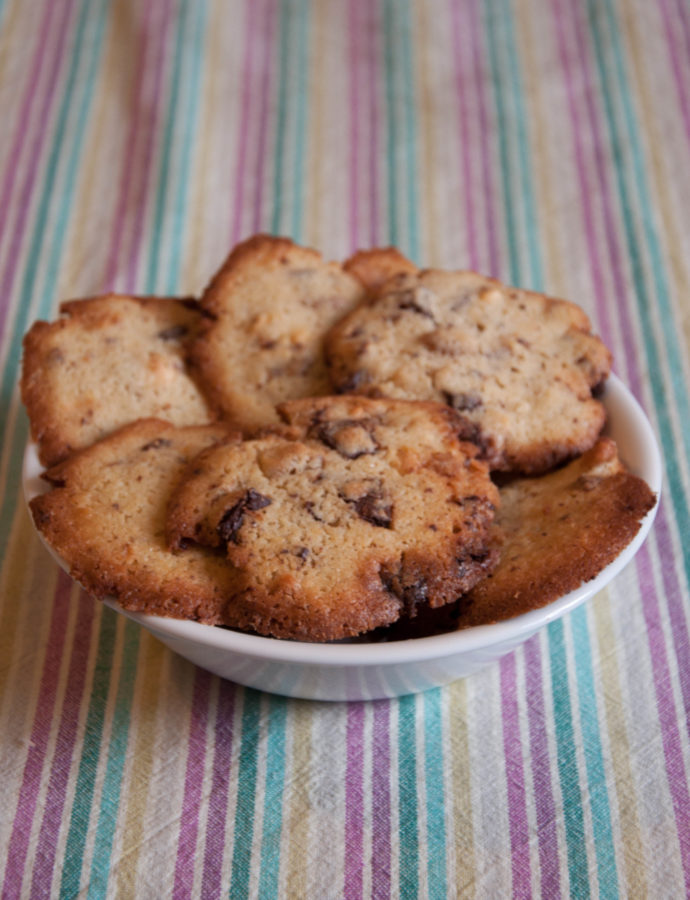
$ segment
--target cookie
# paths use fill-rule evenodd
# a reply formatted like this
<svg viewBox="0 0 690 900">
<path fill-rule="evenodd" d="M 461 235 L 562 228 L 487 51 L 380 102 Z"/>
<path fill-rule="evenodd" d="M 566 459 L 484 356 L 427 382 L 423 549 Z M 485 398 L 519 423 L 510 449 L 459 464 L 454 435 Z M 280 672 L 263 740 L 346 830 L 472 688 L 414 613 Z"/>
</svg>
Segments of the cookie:
<svg viewBox="0 0 690 900">
<path fill-rule="evenodd" d="M 344 270 L 359 280 L 369 293 L 374 293 L 387 281 L 395 275 L 403 273 L 413 274 L 417 272 L 417 267 L 394 247 L 385 247 L 366 250 L 359 250 L 343 263 Z"/>
<path fill-rule="evenodd" d="M 46 465 L 54 465 L 75 450 L 88 446 L 124 424 L 144 417 L 157 416 L 177 425 L 208 423 L 212 416 L 202 392 L 187 371 L 184 360 L 184 341 L 198 329 L 201 315 L 195 302 L 169 298 L 133 297 L 111 294 L 65 303 L 61 306 L 62 317 L 52 323 L 36 322 L 25 336 L 21 383 L 22 396 L 30 421 L 32 437 L 37 442 L 40 460 Z"/>
<path fill-rule="evenodd" d="M 543 476 L 515 479 L 501 488 L 501 505 L 494 522 L 502 537 L 501 560 L 491 574 L 455 603 L 442 610 L 425 612 L 418 620 L 382 635 L 385 639 L 419 636 L 478 625 L 492 624 L 546 605 L 591 580 L 619 555 L 635 536 L 644 517 L 654 506 L 655 496 L 646 483 L 626 470 L 618 457 L 616 445 L 611 439 L 602 437 L 590 451 L 561 469 Z"/>
<path fill-rule="evenodd" d="M 277 421 L 275 404 L 287 399 L 332 393 L 322 353 L 322 336 L 325 331 L 364 297 L 363 286 L 337 263 L 326 263 L 317 251 L 301 247 L 286 239 L 259 234 L 236 247 L 201 297 L 200 303 L 208 316 L 197 339 L 191 346 L 191 358 L 218 413 L 249 430 Z"/>
<path fill-rule="evenodd" d="M 394 621 L 403 613 L 411 614 L 418 605 L 438 606 L 450 602 L 489 572 L 497 559 L 488 539 L 499 493 L 490 480 L 486 464 L 476 459 L 477 447 L 458 441 L 458 416 L 444 405 L 352 397 L 325 397 L 286 402 L 279 408 L 292 436 L 276 434 L 212 447 L 191 464 L 172 498 L 167 520 L 171 548 L 187 547 L 190 541 L 224 549 L 241 586 L 231 601 L 236 626 L 277 637 L 316 641 L 342 639 Z"/>
<path fill-rule="evenodd" d="M 225 606 L 233 591 L 233 573 L 225 558 L 197 546 L 180 555 L 170 554 L 165 538 L 165 520 L 168 497 L 186 464 L 205 448 L 222 438 L 232 439 L 224 426 L 193 426 L 178 428 L 159 420 L 149 419 L 129 424 L 98 443 L 76 453 L 45 473 L 53 489 L 31 501 L 31 511 L 38 530 L 67 564 L 71 575 L 96 598 L 115 597 L 125 609 L 219 624 L 225 623 Z"/>
<path fill-rule="evenodd" d="M 606 419 L 603 405 L 592 395 L 610 373 L 610 354 L 600 339 L 593 335 L 587 315 L 575 304 L 532 292 L 507 287 L 496 281 L 471 272 L 426 271 L 397 275 L 380 288 L 373 302 L 355 309 L 334 326 L 325 340 L 327 362 L 336 389 L 341 392 L 445 402 L 465 417 L 492 468 L 506 471 L 543 472 L 593 446 Z"/>
</svg>

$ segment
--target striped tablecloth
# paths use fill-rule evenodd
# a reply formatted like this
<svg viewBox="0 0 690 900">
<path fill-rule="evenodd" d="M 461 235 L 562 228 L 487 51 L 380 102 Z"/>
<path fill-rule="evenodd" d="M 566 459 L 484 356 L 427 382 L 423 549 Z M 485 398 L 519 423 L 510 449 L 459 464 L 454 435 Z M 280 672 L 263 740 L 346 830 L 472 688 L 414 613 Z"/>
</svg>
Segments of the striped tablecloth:
<svg viewBox="0 0 690 900">
<path fill-rule="evenodd" d="M 0 0 L 0 355 L 2 446 L 0 469 L 0 879 L 4 897 L 403 897 L 681 897 L 690 891 L 690 664 L 688 578 L 690 570 L 688 345 L 690 341 L 690 7 L 681 0 L 436 0 L 236 0 L 34 0 Z M 392 701 L 326 704 L 282 699 L 223 682 L 170 653 L 151 636 L 92 601 L 57 571 L 34 535 L 21 495 L 20 474 L 28 424 L 16 390 L 23 333 L 34 319 L 54 316 L 59 300 L 110 289 L 141 293 L 197 293 L 236 241 L 258 230 L 284 234 L 340 259 L 359 247 L 393 243 L 420 264 L 475 268 L 515 284 L 571 298 L 583 305 L 615 355 L 614 368 L 644 406 L 664 447 L 666 488 L 654 531 L 635 560 L 604 593 L 485 671 L 443 689 Z"/>
</svg>

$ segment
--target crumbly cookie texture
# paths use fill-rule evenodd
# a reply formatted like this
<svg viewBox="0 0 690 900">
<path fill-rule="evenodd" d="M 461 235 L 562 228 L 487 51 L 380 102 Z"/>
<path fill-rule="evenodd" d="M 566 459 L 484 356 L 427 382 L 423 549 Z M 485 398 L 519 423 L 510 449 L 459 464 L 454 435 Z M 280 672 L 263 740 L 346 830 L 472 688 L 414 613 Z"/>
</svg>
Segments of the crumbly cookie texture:
<svg viewBox="0 0 690 900">
<path fill-rule="evenodd" d="M 384 247 L 358 251 L 346 260 L 343 265 L 344 270 L 360 281 L 369 293 L 374 293 L 387 281 L 395 275 L 407 273 L 412 275 L 418 271 L 416 265 L 393 247 Z"/>
<path fill-rule="evenodd" d="M 204 424 L 212 419 L 211 411 L 201 391 L 186 369 L 184 358 L 184 343 L 198 328 L 201 317 L 197 302 L 169 298 L 135 297 L 111 294 L 65 303 L 61 307 L 62 317 L 51 323 L 37 321 L 25 336 L 21 383 L 22 396 L 30 420 L 32 437 L 38 444 L 39 456 L 44 465 L 54 465 L 75 450 L 88 446 L 126 423 L 145 417 L 157 416 L 177 425 Z"/>
<path fill-rule="evenodd" d="M 456 602 L 441 610 L 424 611 L 418 620 L 379 636 L 391 640 L 498 622 L 546 605 L 596 577 L 634 538 L 645 515 L 653 508 L 656 497 L 645 482 L 625 469 L 619 458 L 615 442 L 603 437 L 584 455 L 555 472 L 536 477 L 514 479 L 500 489 L 501 503 L 494 524 L 502 542 L 500 562 L 489 576 Z"/>
<path fill-rule="evenodd" d="M 172 498 L 168 518 L 169 543 L 184 556 L 190 541 L 224 548 L 241 584 L 230 604 L 236 625 L 267 635 L 313 641 L 342 639 L 394 621 L 403 613 L 411 614 L 418 605 L 437 606 L 451 601 L 491 571 L 497 556 L 488 542 L 499 492 L 491 482 L 486 464 L 476 459 L 476 446 L 459 441 L 457 414 L 443 405 L 353 397 L 329 397 L 285 402 L 280 409 L 290 437 L 278 433 L 211 448 L 190 464 Z"/>
<path fill-rule="evenodd" d="M 67 564 L 71 575 L 96 598 L 115 597 L 125 609 L 222 625 L 226 622 L 225 607 L 233 589 L 233 571 L 226 559 L 201 547 L 190 548 L 183 556 L 169 553 L 165 538 L 165 520 L 168 497 L 183 468 L 198 453 L 220 439 L 234 439 L 223 425 L 177 428 L 160 420 L 148 419 L 129 424 L 98 443 L 76 453 L 45 473 L 53 489 L 30 502 L 36 527 Z"/>
<path fill-rule="evenodd" d="M 355 309 L 332 328 L 325 341 L 327 362 L 337 391 L 444 402 L 462 414 L 493 469 L 531 473 L 543 472 L 593 446 L 605 421 L 604 406 L 591 394 L 610 374 L 610 352 L 592 332 L 586 313 L 573 303 L 510 287 L 474 273 L 428 270 L 397 275 L 380 287 L 372 303 Z"/>
<path fill-rule="evenodd" d="M 236 247 L 201 297 L 200 302 L 208 317 L 197 340 L 191 345 L 191 357 L 208 394 L 219 413 L 249 430 L 277 421 L 275 404 L 288 399 L 332 393 L 322 353 L 322 336 L 327 329 L 364 298 L 363 285 L 336 263 L 326 263 L 318 252 L 298 246 L 290 240 L 258 234 Z"/>
</svg>

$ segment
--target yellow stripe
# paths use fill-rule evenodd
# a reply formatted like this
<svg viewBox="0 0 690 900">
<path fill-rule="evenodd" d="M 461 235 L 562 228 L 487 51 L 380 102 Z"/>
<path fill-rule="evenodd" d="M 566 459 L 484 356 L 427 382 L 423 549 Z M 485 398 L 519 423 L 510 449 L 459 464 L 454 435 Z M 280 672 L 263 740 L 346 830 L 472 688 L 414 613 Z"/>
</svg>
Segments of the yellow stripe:
<svg viewBox="0 0 690 900">
<path fill-rule="evenodd" d="M 308 857 L 310 817 L 310 807 L 308 793 L 308 781 L 304 775 L 311 771 L 313 706 L 307 702 L 294 701 L 291 708 L 292 751 L 286 781 L 292 785 L 290 804 L 285 825 L 285 834 L 289 836 L 289 843 L 287 849 L 285 896 L 292 897 L 307 897 L 307 869 L 305 864 Z"/>
<path fill-rule="evenodd" d="M 476 868 L 470 780 L 471 766 L 469 747 L 467 691 L 465 680 L 460 680 L 447 687 L 448 699 L 448 730 L 450 745 L 449 757 L 451 768 L 453 837 L 455 848 L 456 872 L 455 881 L 459 894 L 465 888 L 477 883 L 477 873 Z"/>
<path fill-rule="evenodd" d="M 139 859 L 145 836 L 144 825 L 154 763 L 159 754 L 156 748 L 157 714 L 164 670 L 165 647 L 146 632 L 142 631 L 137 668 L 137 692 L 134 697 L 131 716 L 133 736 L 131 776 L 121 803 L 126 804 L 124 820 L 121 830 L 123 837 L 118 869 L 118 897 L 136 897 L 137 871 Z"/>
<path fill-rule="evenodd" d="M 635 782 L 630 765 L 630 750 L 625 719 L 625 701 L 621 691 L 621 682 L 616 653 L 611 650 L 616 647 L 616 636 L 614 632 L 607 593 L 603 593 L 593 600 L 592 608 L 595 624 L 604 704 L 611 759 L 616 791 L 620 834 L 623 846 L 624 874 L 627 887 L 626 895 L 644 899 L 648 894 L 643 845 L 637 809 L 637 796 Z"/>
</svg>

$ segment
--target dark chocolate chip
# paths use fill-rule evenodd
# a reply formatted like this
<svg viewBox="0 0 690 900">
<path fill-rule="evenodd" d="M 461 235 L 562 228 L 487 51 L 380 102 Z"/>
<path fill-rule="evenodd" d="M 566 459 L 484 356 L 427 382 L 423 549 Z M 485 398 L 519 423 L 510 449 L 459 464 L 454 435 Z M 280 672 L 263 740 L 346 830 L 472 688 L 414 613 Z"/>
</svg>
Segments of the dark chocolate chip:
<svg viewBox="0 0 690 900">
<path fill-rule="evenodd" d="M 306 510 L 315 521 L 322 522 L 323 520 L 314 510 L 315 504 L 311 501 L 305 501 L 304 506 Z"/>
<path fill-rule="evenodd" d="M 364 496 L 352 501 L 347 501 L 353 506 L 359 517 L 373 525 L 385 528 L 391 528 L 392 522 L 392 512 L 393 508 L 392 504 L 385 501 L 380 495 L 374 494 L 365 494 Z"/>
<path fill-rule="evenodd" d="M 348 393 L 355 392 L 360 387 L 368 381 L 368 374 L 363 370 L 356 370 L 344 381 L 337 386 L 338 393 Z"/>
<path fill-rule="evenodd" d="M 187 335 L 188 329 L 186 325 L 180 324 L 176 324 L 158 332 L 157 337 L 165 341 L 174 340 L 178 340 Z"/>
<path fill-rule="evenodd" d="M 453 408 L 459 411 L 471 411 L 477 408 L 483 404 L 483 400 L 479 394 L 472 392 L 462 392 L 458 393 L 444 392 L 444 398 L 446 403 Z"/>
<path fill-rule="evenodd" d="M 245 511 L 255 511 L 263 508 L 273 503 L 271 499 L 250 488 L 240 500 L 224 513 L 217 527 L 218 536 L 226 543 L 232 542 L 238 545 L 239 541 L 238 533 L 243 524 Z"/>
</svg>

